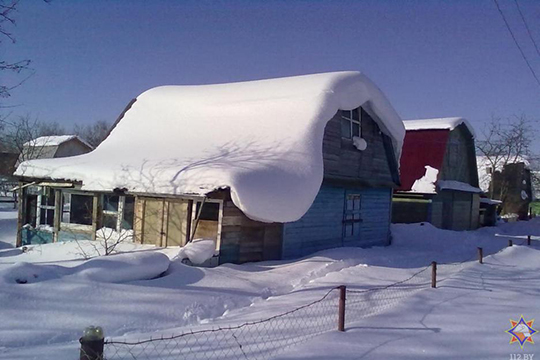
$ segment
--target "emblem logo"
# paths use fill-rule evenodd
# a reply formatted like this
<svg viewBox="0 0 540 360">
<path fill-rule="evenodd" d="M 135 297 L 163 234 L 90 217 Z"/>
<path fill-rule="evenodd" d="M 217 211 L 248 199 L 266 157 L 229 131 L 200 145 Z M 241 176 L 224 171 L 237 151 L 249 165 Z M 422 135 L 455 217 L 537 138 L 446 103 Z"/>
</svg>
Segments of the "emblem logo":
<svg viewBox="0 0 540 360">
<path fill-rule="evenodd" d="M 533 335 L 538 332 L 538 331 L 533 328 L 534 319 L 527 321 L 524 318 L 522 314 L 520 319 L 516 321 L 511 319 L 510 320 L 512 327 L 505 332 L 509 333 L 512 337 L 509 344 L 512 344 L 518 342 L 522 350 L 526 342 L 534 344 Z"/>
</svg>

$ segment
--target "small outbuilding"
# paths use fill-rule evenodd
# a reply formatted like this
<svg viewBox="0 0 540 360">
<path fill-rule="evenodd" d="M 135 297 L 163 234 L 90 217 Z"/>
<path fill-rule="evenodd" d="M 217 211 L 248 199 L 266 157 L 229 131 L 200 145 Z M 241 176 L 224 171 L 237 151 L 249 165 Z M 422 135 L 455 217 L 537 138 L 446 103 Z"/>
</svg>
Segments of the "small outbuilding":
<svg viewBox="0 0 540 360">
<path fill-rule="evenodd" d="M 339 72 L 239 83 L 197 86 L 163 86 L 146 91 L 131 102 L 118 119 L 108 137 L 93 152 L 63 159 L 34 160 L 23 163 L 17 169 L 23 203 L 19 215 L 19 244 L 96 238 L 99 230 L 106 229 L 109 234 L 130 234 L 135 241 L 160 246 L 182 246 L 197 239 L 213 239 L 216 245 L 215 263 L 255 261 L 294 258 L 332 247 L 385 245 L 389 243 L 392 192 L 399 184 L 398 164 L 405 131 L 402 121 L 381 91 L 363 74 L 356 72 Z"/>
<path fill-rule="evenodd" d="M 500 201 L 500 212 L 502 216 L 524 220 L 529 219 L 529 208 L 531 203 L 534 199 L 534 191 L 532 175 L 530 167 L 530 162 L 523 156 L 508 155 L 502 156 L 499 155 L 496 160 L 483 156 L 477 156 L 478 170 L 481 188 L 493 199 Z"/>
<path fill-rule="evenodd" d="M 479 227 L 479 194 L 483 192 L 479 189 L 474 140 L 474 130 L 466 119 L 456 117 L 454 118 L 444 118 L 404 121 L 406 132 L 400 165 L 401 177 L 401 187 L 394 193 L 393 208 L 393 222 L 400 223 L 431 222 L 436 227 L 453 230 L 469 230 Z"/>
<path fill-rule="evenodd" d="M 45 136 L 39 137 L 24 143 L 22 151 L 19 156 L 18 163 L 28 160 L 39 159 L 60 158 L 78 155 L 87 153 L 93 150 L 93 147 L 77 135 L 54 135 L 52 136 Z"/>
</svg>

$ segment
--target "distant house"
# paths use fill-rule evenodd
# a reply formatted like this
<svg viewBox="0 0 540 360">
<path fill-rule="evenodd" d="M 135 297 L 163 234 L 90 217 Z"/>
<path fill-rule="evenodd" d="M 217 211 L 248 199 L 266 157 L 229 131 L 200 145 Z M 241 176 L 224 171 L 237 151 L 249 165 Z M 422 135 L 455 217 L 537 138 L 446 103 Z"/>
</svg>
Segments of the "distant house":
<svg viewBox="0 0 540 360">
<path fill-rule="evenodd" d="M 107 228 L 115 233 L 132 232 L 135 241 L 162 246 L 180 246 L 200 238 L 213 239 L 216 244 L 216 263 L 295 258 L 332 247 L 385 245 L 389 243 L 392 189 L 399 185 L 398 162 L 405 131 L 402 121 L 383 94 L 367 77 L 357 72 L 340 72 L 238 83 L 198 86 L 165 86 L 148 90 L 129 104 L 104 142 L 91 153 L 63 159 L 35 160 L 21 164 L 16 172 L 21 182 L 20 188 L 26 205 L 21 207 L 19 244 L 95 238 L 98 229 Z M 35 209 L 45 215 L 43 223 Z"/>
<path fill-rule="evenodd" d="M 19 157 L 18 163 L 28 160 L 54 158 L 60 158 L 88 153 L 93 149 L 93 147 L 76 135 L 63 135 L 59 136 L 43 136 L 29 141 L 24 144 L 22 151 Z"/>
<path fill-rule="evenodd" d="M 502 157 L 494 167 L 488 158 L 480 155 L 477 159 L 480 182 L 482 189 L 494 199 L 502 201 L 501 208 L 501 215 L 515 215 L 518 219 L 523 220 L 528 219 L 529 213 L 529 207 L 534 198 L 534 190 L 529 160 L 521 156 L 514 156 Z"/>
<path fill-rule="evenodd" d="M 480 193 L 476 163 L 474 139 L 474 130 L 464 118 L 440 118 L 434 119 L 404 121 L 406 133 L 400 165 L 401 179 L 401 187 L 395 191 L 393 206 L 393 222 L 398 223 L 429 222 L 440 228 L 454 230 L 467 230 L 477 228 L 479 219 L 479 197 Z"/>
</svg>

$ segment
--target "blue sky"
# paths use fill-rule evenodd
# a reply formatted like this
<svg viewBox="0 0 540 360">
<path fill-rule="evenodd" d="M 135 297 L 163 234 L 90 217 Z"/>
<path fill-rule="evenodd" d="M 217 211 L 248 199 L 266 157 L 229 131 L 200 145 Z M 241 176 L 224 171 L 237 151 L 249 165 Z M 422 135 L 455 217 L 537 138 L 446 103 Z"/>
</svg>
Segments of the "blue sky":
<svg viewBox="0 0 540 360">
<path fill-rule="evenodd" d="M 383 91 L 403 119 L 454 116 L 466 116 L 478 130 L 492 115 L 505 116 L 522 113 L 540 120 L 540 87 L 535 81 L 513 42 L 492 0 L 448 1 L 192 1 L 110 1 L 54 0 L 49 4 L 35 0 L 22 0 L 16 14 L 17 26 L 11 29 L 17 40 L 16 44 L 2 43 L 0 49 L 8 60 L 31 59 L 35 74 L 14 92 L 6 104 L 11 105 L 14 114 L 29 114 L 45 121 L 57 121 L 63 124 L 86 123 L 102 120 L 113 122 L 130 100 L 151 87 L 168 84 L 209 84 L 341 70 L 359 70 L 369 76 Z M 540 59 L 526 33 L 513 0 L 498 0 L 536 72 L 540 75 Z M 540 1 L 518 0 L 535 38 L 540 45 Z"/>
</svg>

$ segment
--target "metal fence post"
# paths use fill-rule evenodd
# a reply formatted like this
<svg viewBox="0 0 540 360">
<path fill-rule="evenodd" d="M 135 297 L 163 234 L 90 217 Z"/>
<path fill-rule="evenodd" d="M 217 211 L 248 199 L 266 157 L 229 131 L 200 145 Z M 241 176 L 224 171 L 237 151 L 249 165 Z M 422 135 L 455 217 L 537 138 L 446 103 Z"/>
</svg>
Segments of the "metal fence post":
<svg viewBox="0 0 540 360">
<path fill-rule="evenodd" d="M 508 240 L 508 245 L 509 247 L 513 246 L 513 241 L 512 240 Z"/>
<path fill-rule="evenodd" d="M 483 248 L 481 247 L 476 248 L 478 249 L 478 260 L 480 264 L 483 264 Z"/>
<path fill-rule="evenodd" d="M 531 244 L 531 235 L 528 235 L 527 238 L 527 245 L 530 246 Z"/>
<path fill-rule="evenodd" d="M 432 288 L 436 288 L 436 282 L 437 266 L 437 262 L 433 261 L 431 265 L 432 265 L 432 279 L 431 286 Z"/>
<path fill-rule="evenodd" d="M 338 327 L 338 331 L 342 331 L 341 332 L 345 331 L 345 315 L 346 293 L 346 286 L 343 285 L 338 287 L 339 291 L 340 291 L 339 306 Z"/>
<path fill-rule="evenodd" d="M 79 340 L 81 344 L 80 353 L 80 360 L 103 360 L 104 358 L 103 351 L 104 353 L 104 340 L 103 331 L 101 327 L 90 326 L 85 329 L 83 335 Z"/>
</svg>

